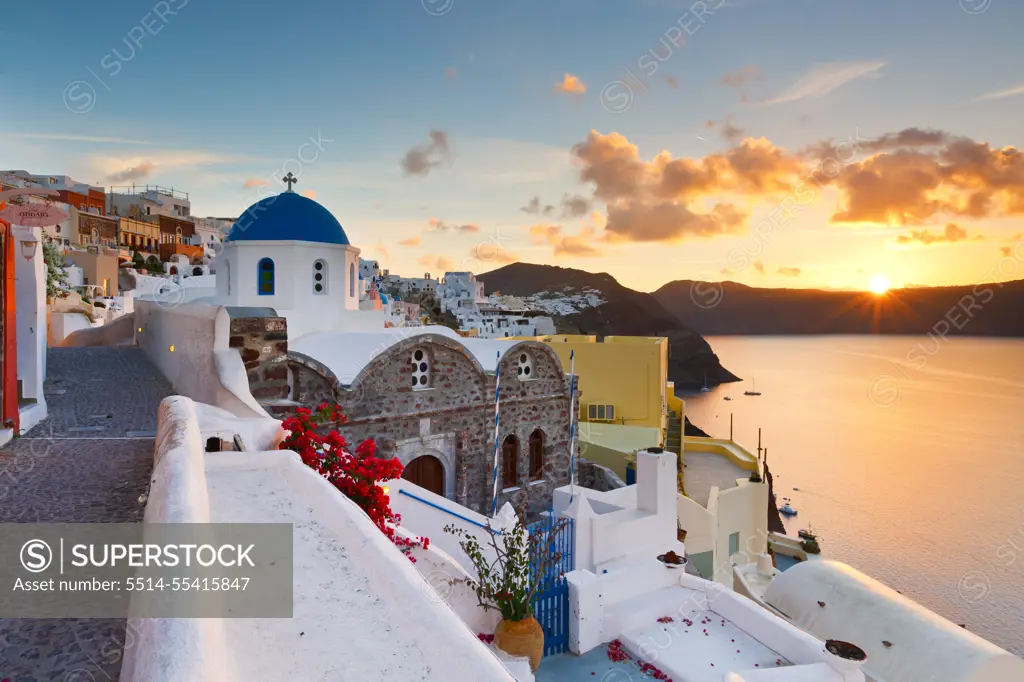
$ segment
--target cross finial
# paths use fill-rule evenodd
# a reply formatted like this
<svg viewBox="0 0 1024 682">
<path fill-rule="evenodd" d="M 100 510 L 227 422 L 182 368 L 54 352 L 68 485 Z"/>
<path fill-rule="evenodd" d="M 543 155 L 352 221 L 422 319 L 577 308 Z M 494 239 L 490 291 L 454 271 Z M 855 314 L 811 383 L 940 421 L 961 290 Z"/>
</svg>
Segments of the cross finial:
<svg viewBox="0 0 1024 682">
<path fill-rule="evenodd" d="M 287 192 L 292 192 L 292 185 L 297 183 L 298 179 L 294 177 L 290 171 L 283 179 L 283 183 L 284 181 L 288 186 Z"/>
</svg>

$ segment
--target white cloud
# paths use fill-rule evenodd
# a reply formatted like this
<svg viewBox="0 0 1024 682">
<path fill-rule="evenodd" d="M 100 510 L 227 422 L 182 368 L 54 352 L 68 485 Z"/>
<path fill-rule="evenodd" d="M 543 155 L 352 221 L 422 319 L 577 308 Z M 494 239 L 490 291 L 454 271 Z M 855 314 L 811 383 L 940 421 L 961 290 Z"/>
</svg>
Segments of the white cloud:
<svg viewBox="0 0 1024 682">
<path fill-rule="evenodd" d="M 11 132 L 2 132 L 0 135 L 7 137 L 17 137 L 25 139 L 32 139 L 66 141 L 108 144 L 153 145 L 158 144 L 150 141 L 137 140 L 114 137 L 91 136 L 68 133 Z"/>
<path fill-rule="evenodd" d="M 1024 95 L 1024 84 L 1020 84 L 1003 90 L 987 93 L 976 98 L 974 101 L 980 101 L 995 100 L 1020 95 Z"/>
<path fill-rule="evenodd" d="M 791 87 L 775 97 L 761 103 L 763 107 L 821 97 L 848 83 L 863 78 L 880 76 L 879 71 L 888 64 L 883 60 L 856 62 L 833 62 L 819 65 L 803 76 Z"/>
</svg>

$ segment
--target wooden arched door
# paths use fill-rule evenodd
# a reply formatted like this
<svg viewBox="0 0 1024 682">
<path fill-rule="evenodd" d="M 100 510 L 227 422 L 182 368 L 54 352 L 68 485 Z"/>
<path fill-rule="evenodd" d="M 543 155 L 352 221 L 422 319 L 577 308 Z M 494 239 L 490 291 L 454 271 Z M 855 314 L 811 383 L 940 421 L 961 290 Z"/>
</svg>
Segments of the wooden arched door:
<svg viewBox="0 0 1024 682">
<path fill-rule="evenodd" d="M 431 455 L 421 455 L 410 462 L 404 469 L 402 478 L 438 495 L 444 496 L 444 473 L 442 464 L 439 459 Z"/>
</svg>

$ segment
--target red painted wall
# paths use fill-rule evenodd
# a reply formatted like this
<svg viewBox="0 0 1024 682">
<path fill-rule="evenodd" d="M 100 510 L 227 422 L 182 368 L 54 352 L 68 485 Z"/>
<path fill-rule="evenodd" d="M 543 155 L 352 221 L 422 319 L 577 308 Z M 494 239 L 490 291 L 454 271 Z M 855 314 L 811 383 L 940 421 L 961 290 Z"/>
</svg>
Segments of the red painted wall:
<svg viewBox="0 0 1024 682">
<path fill-rule="evenodd" d="M 14 279 L 15 257 L 14 241 L 11 237 L 11 229 L 8 223 L 0 220 L 0 232 L 4 236 L 0 241 L 2 253 L 0 253 L 0 273 L 3 289 L 0 298 L 0 324 L 3 328 L 2 353 L 0 360 L 0 380 L 3 384 L 2 399 L 0 406 L 0 424 L 5 428 L 12 426 L 17 432 L 19 428 L 18 413 L 17 379 L 16 308 L 15 283 Z M 6 202 L 0 202 L 0 208 L 6 206 Z"/>
</svg>

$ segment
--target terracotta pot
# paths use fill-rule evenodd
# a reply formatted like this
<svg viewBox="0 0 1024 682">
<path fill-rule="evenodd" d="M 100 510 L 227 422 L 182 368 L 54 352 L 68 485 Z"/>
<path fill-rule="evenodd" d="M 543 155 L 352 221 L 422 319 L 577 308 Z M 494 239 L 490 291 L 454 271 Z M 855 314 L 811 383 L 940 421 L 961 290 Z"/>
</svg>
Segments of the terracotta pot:
<svg viewBox="0 0 1024 682">
<path fill-rule="evenodd" d="M 544 642 L 544 636 L 543 629 L 535 618 L 531 617 L 520 621 L 501 620 L 498 624 L 494 634 L 494 643 L 499 649 L 513 656 L 529 656 L 531 671 L 536 672 L 543 656 Z"/>
</svg>

